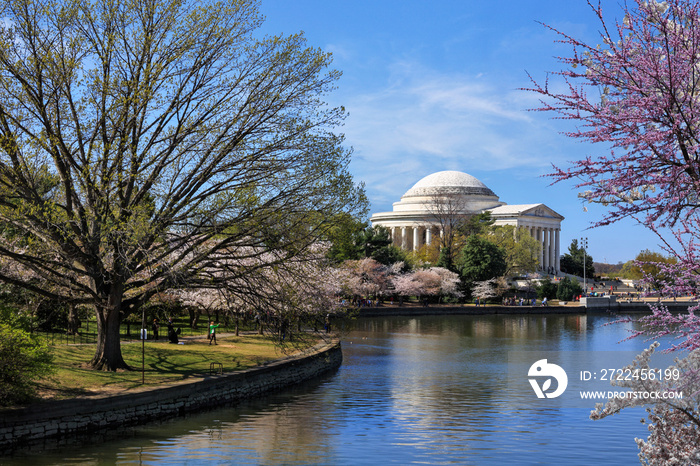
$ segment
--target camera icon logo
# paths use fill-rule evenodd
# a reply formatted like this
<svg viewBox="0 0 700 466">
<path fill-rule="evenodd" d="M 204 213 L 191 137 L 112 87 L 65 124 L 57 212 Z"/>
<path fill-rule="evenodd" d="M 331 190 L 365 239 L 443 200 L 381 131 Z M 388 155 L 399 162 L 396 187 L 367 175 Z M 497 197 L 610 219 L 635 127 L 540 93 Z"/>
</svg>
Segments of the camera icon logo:
<svg viewBox="0 0 700 466">
<path fill-rule="evenodd" d="M 568 384 L 568 377 L 564 369 L 557 365 L 552 363 L 548 363 L 546 359 L 542 359 L 535 362 L 530 368 L 528 372 L 528 377 L 547 377 L 540 386 L 537 379 L 532 378 L 528 379 L 534 391 L 538 398 L 555 398 L 564 393 Z M 558 382 L 554 391 L 548 392 L 552 384 L 552 378 Z"/>
</svg>

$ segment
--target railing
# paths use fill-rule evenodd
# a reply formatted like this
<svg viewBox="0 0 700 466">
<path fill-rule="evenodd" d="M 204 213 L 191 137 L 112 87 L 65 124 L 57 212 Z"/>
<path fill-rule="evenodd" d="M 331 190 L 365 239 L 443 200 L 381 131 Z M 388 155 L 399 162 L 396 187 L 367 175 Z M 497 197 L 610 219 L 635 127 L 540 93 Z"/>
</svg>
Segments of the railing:
<svg viewBox="0 0 700 466">
<path fill-rule="evenodd" d="M 50 331 L 33 329 L 32 332 L 37 338 L 51 346 L 60 345 L 96 344 L 97 340 L 97 333 L 91 329 L 96 329 L 96 324 L 92 322 L 86 327 L 90 330 L 80 329 L 76 334 L 69 334 L 64 330 L 54 330 Z M 193 329 L 188 326 L 180 325 L 175 324 L 175 327 L 180 329 L 179 337 L 206 337 L 209 330 L 209 325 L 200 325 L 198 329 Z M 120 329 L 120 339 L 123 341 L 140 341 L 140 326 L 136 325 L 130 325 L 127 331 L 127 325 L 122 325 Z M 167 326 L 164 325 L 159 328 L 159 341 L 168 341 L 168 337 Z M 223 326 L 216 330 L 220 333 L 231 333 L 235 331 L 235 327 L 225 327 Z M 147 341 L 153 341 L 153 333 L 150 327 L 147 330 Z M 252 326 L 241 327 L 241 331 L 248 330 L 253 330 Z"/>
<path fill-rule="evenodd" d="M 31 333 L 49 345 L 93 344 L 97 343 L 97 324 L 94 320 L 84 321 L 76 334 L 70 334 L 64 329 L 46 330 L 32 329 Z M 179 337 L 206 337 L 209 330 L 208 322 L 200 322 L 198 328 L 192 329 L 186 322 L 176 321 L 173 326 L 180 329 Z M 140 335 L 141 327 L 140 323 L 122 323 L 120 327 L 120 340 L 125 341 L 140 341 Z M 244 332 L 256 331 L 260 328 L 254 320 L 240 321 L 239 331 Z M 167 324 L 161 321 L 159 332 L 159 341 L 168 341 Z M 223 324 L 217 329 L 217 333 L 235 333 L 235 324 L 231 322 L 228 327 Z M 151 325 L 147 326 L 147 341 L 153 341 L 153 334 Z M 268 327 L 269 323 L 264 326 Z"/>
<path fill-rule="evenodd" d="M 67 334 L 64 330 L 63 332 L 57 331 L 45 331 L 35 330 L 34 333 L 40 341 L 44 342 L 50 346 L 76 344 L 95 344 L 97 340 L 97 333 L 79 332 L 75 334 Z"/>
</svg>

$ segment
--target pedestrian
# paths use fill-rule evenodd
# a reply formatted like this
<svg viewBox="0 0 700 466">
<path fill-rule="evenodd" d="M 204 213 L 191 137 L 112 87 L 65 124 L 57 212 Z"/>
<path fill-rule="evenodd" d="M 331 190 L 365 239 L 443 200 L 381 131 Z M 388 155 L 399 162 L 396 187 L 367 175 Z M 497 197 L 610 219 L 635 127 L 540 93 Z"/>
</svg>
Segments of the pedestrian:
<svg viewBox="0 0 700 466">
<path fill-rule="evenodd" d="M 173 323 L 172 318 L 169 318 L 167 326 L 169 343 L 178 344 L 179 342 L 178 336 L 178 332 L 175 329 Z"/>
<path fill-rule="evenodd" d="M 542 301 L 542 306 L 544 307 L 548 307 L 547 298 L 546 296 L 545 296 Z"/>
<path fill-rule="evenodd" d="M 283 318 L 280 327 L 280 340 L 283 341 L 285 340 L 288 332 L 289 324 L 288 320 Z"/>
<path fill-rule="evenodd" d="M 216 341 L 216 329 L 221 325 L 219 324 L 214 325 L 214 321 L 210 321 L 209 332 L 209 339 L 210 341 L 209 345 L 213 344 L 212 343 L 212 342 L 216 345 L 218 345 Z"/>
<path fill-rule="evenodd" d="M 159 327 L 158 320 L 157 318 L 154 318 L 152 325 L 152 329 L 154 340 L 156 340 L 157 341 L 159 337 L 158 331 Z"/>
</svg>

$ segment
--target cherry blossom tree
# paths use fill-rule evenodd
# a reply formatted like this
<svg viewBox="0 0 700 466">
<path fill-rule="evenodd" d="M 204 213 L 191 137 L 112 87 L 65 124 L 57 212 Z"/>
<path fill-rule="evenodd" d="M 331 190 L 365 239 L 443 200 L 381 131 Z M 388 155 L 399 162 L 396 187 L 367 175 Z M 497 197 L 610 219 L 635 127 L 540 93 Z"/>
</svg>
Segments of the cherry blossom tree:
<svg viewBox="0 0 700 466">
<path fill-rule="evenodd" d="M 356 298 L 369 297 L 377 298 L 384 294 L 390 282 L 389 276 L 392 269 L 371 258 L 360 259 L 362 260 L 350 261 L 346 261 L 343 266 L 345 270 L 345 278 L 343 286 L 346 294 Z"/>
<path fill-rule="evenodd" d="M 327 246 L 317 244 L 305 252 L 283 261 L 278 257 L 279 253 L 268 251 L 262 254 L 257 254 L 250 250 L 247 259 L 221 257 L 219 261 L 200 271 L 200 283 L 194 288 L 171 290 L 171 294 L 177 296 L 183 305 L 199 307 L 208 314 L 221 312 L 235 321 L 237 334 L 239 321 L 243 314 L 257 315 L 271 327 L 279 332 L 280 340 L 290 341 L 295 331 L 294 322 L 300 331 L 303 323 L 315 324 L 322 321 L 321 316 L 339 311 L 341 307 L 339 298 L 343 290 L 341 283 L 342 270 L 332 267 L 327 255 Z M 205 283 L 212 283 L 209 288 Z"/>
<path fill-rule="evenodd" d="M 471 292 L 472 296 L 480 299 L 478 300 L 484 300 L 489 298 L 493 298 L 498 296 L 497 292 L 498 278 L 493 278 L 483 281 L 479 281 L 475 282 Z"/>
<path fill-rule="evenodd" d="M 165 293 L 190 311 L 191 321 L 190 319 L 190 326 L 196 329 L 199 317 L 203 311 L 208 316 L 226 307 L 218 290 L 210 289 L 182 289 L 178 290 L 174 290 L 174 293 Z"/>
<path fill-rule="evenodd" d="M 591 413 L 591 418 L 595 420 L 619 413 L 623 409 L 633 407 L 643 407 L 648 403 L 643 394 L 662 394 L 662 400 L 647 408 L 648 419 L 646 423 L 650 434 L 647 440 L 636 439 L 640 452 L 640 458 L 644 460 L 645 464 L 659 466 L 697 464 L 700 462 L 700 377 L 700 352 L 695 351 L 682 360 L 676 359 L 675 365 L 661 370 L 650 366 L 650 359 L 660 344 L 654 343 L 640 354 L 632 363 L 623 369 L 624 373 L 628 373 L 633 376 L 611 381 L 613 386 L 625 388 L 638 396 L 616 397 L 605 403 L 599 403 Z"/>
<path fill-rule="evenodd" d="M 422 284 L 417 280 L 415 278 L 413 273 L 407 273 L 403 274 L 399 274 L 392 277 L 391 283 L 394 293 L 399 296 L 399 302 L 402 303 L 404 298 L 412 296 L 419 296 L 422 292 Z"/>
<path fill-rule="evenodd" d="M 696 292 L 698 288 L 700 221 L 700 4 L 691 0 L 645 1 L 637 0 L 634 5 L 624 7 L 622 19 L 613 24 L 605 20 L 600 4 L 589 3 L 600 24 L 600 40 L 598 44 L 588 44 L 553 28 L 562 42 L 571 46 L 574 53 L 560 59 L 565 69 L 555 74 L 564 81 L 564 89 L 533 79 L 531 90 L 543 96 L 541 110 L 575 122 L 579 126 L 565 134 L 571 137 L 604 147 L 603 153 L 572 162 L 569 167 L 555 167 L 553 177 L 555 181 L 575 180 L 584 200 L 605 205 L 609 210 L 595 225 L 604 225 L 626 218 L 633 218 L 657 233 L 667 252 L 677 258 L 677 263 L 657 264 L 661 273 L 670 279 L 663 285 L 666 292 L 675 293 Z M 684 459 L 697 454 L 698 399 L 696 388 L 685 406 L 676 406 L 663 402 L 656 403 L 650 410 L 650 438 L 640 444 L 642 458 L 650 464 L 688 464 Z M 681 337 L 682 342 L 671 347 L 691 351 L 683 363 L 691 374 L 698 371 L 700 321 L 691 309 L 687 315 L 675 316 L 661 306 L 652 307 L 652 315 L 642 318 L 642 333 L 652 336 L 671 334 Z M 628 406 L 623 405 L 599 411 L 593 418 L 599 418 Z"/>
<path fill-rule="evenodd" d="M 446 296 L 461 297 L 462 293 L 459 289 L 460 280 L 458 274 L 442 267 L 434 267 L 412 271 L 406 271 L 404 262 L 396 262 L 390 266 L 386 266 L 369 257 L 358 261 L 347 261 L 338 270 L 339 276 L 335 278 L 335 283 L 343 283 L 333 288 L 340 293 L 358 298 L 365 297 L 379 297 L 389 295 L 399 296 L 401 300 L 405 297 L 414 296 L 420 298 L 424 296 Z M 326 278 L 327 283 L 331 282 Z"/>
<path fill-rule="evenodd" d="M 394 289 L 397 294 L 404 297 L 413 296 L 420 298 L 423 296 L 448 296 L 461 297 L 462 294 L 458 287 L 460 282 L 458 274 L 441 267 L 430 267 L 432 268 L 396 275 L 392 277 L 392 284 Z"/>
<path fill-rule="evenodd" d="M 440 296 L 444 297 L 448 296 L 456 298 L 461 298 L 463 295 L 462 291 L 459 289 L 460 283 L 459 275 L 456 273 L 442 267 L 432 267 L 428 269 L 440 277 Z"/>
</svg>

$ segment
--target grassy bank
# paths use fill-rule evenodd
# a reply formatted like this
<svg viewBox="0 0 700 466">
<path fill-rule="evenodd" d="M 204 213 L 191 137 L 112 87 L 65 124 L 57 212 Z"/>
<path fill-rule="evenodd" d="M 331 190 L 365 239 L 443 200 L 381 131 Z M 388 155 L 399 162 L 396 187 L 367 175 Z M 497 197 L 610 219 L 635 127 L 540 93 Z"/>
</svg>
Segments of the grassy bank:
<svg viewBox="0 0 700 466">
<path fill-rule="evenodd" d="M 183 344 L 170 344 L 164 341 L 146 341 L 145 346 L 144 370 L 142 376 L 142 345 L 140 341 L 122 342 L 122 353 L 125 360 L 134 370 L 113 372 L 94 371 L 87 366 L 95 351 L 95 345 L 62 345 L 54 347 L 56 373 L 38 383 L 39 393 L 42 399 L 62 399 L 76 397 L 123 393 L 130 390 L 138 390 L 210 374 L 211 363 L 221 364 L 225 372 L 250 368 L 292 354 L 302 348 L 312 346 L 319 341 L 314 335 L 306 335 L 306 341 L 297 341 L 293 348 L 279 346 L 272 337 L 256 335 L 218 336 L 218 345 L 210 345 L 206 338 L 181 339 Z"/>
</svg>

